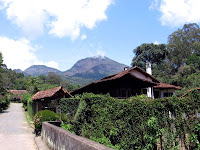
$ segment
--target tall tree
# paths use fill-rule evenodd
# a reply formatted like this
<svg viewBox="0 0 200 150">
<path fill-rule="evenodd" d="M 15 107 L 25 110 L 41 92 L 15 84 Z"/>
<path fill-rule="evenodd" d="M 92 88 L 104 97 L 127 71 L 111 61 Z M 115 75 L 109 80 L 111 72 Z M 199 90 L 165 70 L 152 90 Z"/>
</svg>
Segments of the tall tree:
<svg viewBox="0 0 200 150">
<path fill-rule="evenodd" d="M 199 26 L 195 23 L 191 24 L 185 24 L 182 29 L 179 29 L 179 30 L 172 33 L 168 38 L 168 44 L 167 48 L 169 52 L 168 58 L 172 69 L 171 73 L 174 74 L 178 71 L 179 67 L 184 66 L 186 65 L 186 61 L 191 54 L 200 52 L 200 30 Z"/>
<path fill-rule="evenodd" d="M 0 53 L 0 93 L 3 89 L 3 83 L 4 79 L 3 81 L 4 72 L 3 65 L 4 67 L 3 62 L 3 57 L 1 51 Z"/>
<path fill-rule="evenodd" d="M 156 64 L 156 65 L 160 63 L 165 59 L 167 54 L 166 45 L 164 44 L 152 44 L 154 43 L 149 44 L 145 43 L 146 44 L 143 44 L 139 46 L 135 49 L 134 49 L 133 53 L 134 51 L 135 56 L 132 61 L 132 66 L 136 65 L 144 69 L 145 69 L 145 66 L 146 62 L 151 62 L 152 64 Z"/>
<path fill-rule="evenodd" d="M 38 85 L 39 87 L 38 82 L 36 77 L 31 77 L 30 75 L 30 77 L 27 84 L 28 86 L 27 87 L 27 91 L 31 94 L 33 95 L 34 94 L 38 92 L 39 91 L 38 87 Z"/>
</svg>

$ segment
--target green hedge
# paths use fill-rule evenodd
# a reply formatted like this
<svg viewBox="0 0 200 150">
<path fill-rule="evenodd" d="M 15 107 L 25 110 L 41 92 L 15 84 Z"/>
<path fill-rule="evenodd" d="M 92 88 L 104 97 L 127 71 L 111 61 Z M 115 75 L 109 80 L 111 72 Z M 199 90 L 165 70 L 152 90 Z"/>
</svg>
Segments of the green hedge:
<svg viewBox="0 0 200 150">
<path fill-rule="evenodd" d="M 32 97 L 31 94 L 27 93 L 26 93 L 22 96 L 21 101 L 23 104 L 23 108 L 24 106 L 25 111 L 28 111 L 28 115 L 30 116 L 31 120 L 33 120 L 36 112 L 36 102 L 32 101 Z"/>
<path fill-rule="evenodd" d="M 197 111 L 200 112 L 200 95 L 196 90 L 189 94 L 189 97 L 180 99 L 175 96 L 168 98 L 152 100 L 144 96 L 134 97 L 124 100 L 114 99 L 107 95 L 84 94 L 81 98 L 76 114 L 71 121 L 72 127 L 69 128 L 77 134 L 96 141 L 110 147 L 117 149 L 157 149 L 157 144 L 164 149 L 176 149 L 180 148 L 179 142 L 181 138 L 184 142 L 187 149 L 196 149 L 200 148 L 199 142 L 200 140 L 200 119 L 196 115 Z M 66 107 L 68 112 L 73 111 L 73 108 L 77 108 L 77 103 L 68 102 Z"/>
<path fill-rule="evenodd" d="M 71 119 L 73 118 L 76 113 L 77 110 L 79 105 L 80 99 L 81 98 L 62 98 L 64 99 L 60 99 L 58 107 L 58 111 L 59 113 L 67 115 L 68 118 Z"/>
<path fill-rule="evenodd" d="M 29 115 L 31 119 L 32 120 L 33 120 L 36 112 L 36 102 L 33 102 L 32 99 L 29 99 L 27 103 L 28 105 L 27 106 L 27 110 Z"/>
</svg>

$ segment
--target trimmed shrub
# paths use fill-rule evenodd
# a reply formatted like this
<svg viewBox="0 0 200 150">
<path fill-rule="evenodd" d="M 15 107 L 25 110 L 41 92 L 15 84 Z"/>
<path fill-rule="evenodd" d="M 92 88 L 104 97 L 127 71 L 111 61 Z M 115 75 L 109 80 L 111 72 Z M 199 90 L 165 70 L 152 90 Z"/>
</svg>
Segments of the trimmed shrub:
<svg viewBox="0 0 200 150">
<path fill-rule="evenodd" d="M 64 112 L 66 107 L 66 112 L 70 114 L 71 108 L 76 108 L 76 114 L 71 116 L 71 120 L 65 124 L 63 124 L 63 128 L 80 135 L 88 138 L 115 149 L 158 149 L 156 145 L 159 145 L 161 149 L 174 149 L 180 147 L 179 143 L 182 141 L 185 149 L 195 149 L 200 147 L 200 120 L 199 116 L 200 110 L 200 97 L 199 92 L 195 91 L 185 98 L 179 98 L 175 96 L 161 99 L 150 99 L 143 95 L 122 100 L 112 98 L 108 95 L 97 95 L 90 93 L 83 94 L 78 103 L 71 103 L 66 99 L 68 106 L 62 107 Z"/>
<path fill-rule="evenodd" d="M 63 98 L 61 99 L 60 99 L 58 108 L 58 112 L 62 114 L 65 114 L 67 117 L 68 118 L 71 120 L 73 119 L 74 115 L 75 115 L 79 105 L 80 99 L 81 98 Z"/>
<path fill-rule="evenodd" d="M 22 96 L 21 101 L 23 104 L 24 109 L 25 107 L 25 112 L 27 109 L 28 100 L 29 100 L 33 97 L 28 93 L 26 93 Z"/>
<path fill-rule="evenodd" d="M 36 102 L 33 102 L 32 99 L 29 99 L 27 105 L 28 103 L 27 107 L 28 115 L 30 116 L 31 120 L 33 120 L 36 112 L 35 113 L 36 109 Z"/>
<path fill-rule="evenodd" d="M 56 113 L 56 115 L 57 119 L 63 123 L 69 123 L 70 120 L 68 118 L 65 114 Z"/>
<path fill-rule="evenodd" d="M 54 111 L 47 110 L 44 110 L 37 112 L 35 116 L 34 117 L 34 122 L 36 135 L 39 135 L 41 131 L 42 127 L 42 122 L 47 121 L 55 121 L 57 120 L 57 116 L 56 113 L 52 112 Z"/>
</svg>

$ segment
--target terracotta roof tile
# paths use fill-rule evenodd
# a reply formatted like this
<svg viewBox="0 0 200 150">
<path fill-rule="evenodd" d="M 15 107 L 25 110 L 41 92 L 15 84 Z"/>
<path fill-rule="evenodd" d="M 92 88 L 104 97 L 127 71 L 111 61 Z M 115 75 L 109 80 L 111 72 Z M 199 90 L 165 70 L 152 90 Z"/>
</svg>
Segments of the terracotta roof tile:
<svg viewBox="0 0 200 150">
<path fill-rule="evenodd" d="M 11 93 L 15 95 L 18 95 L 23 94 L 27 92 L 26 90 L 9 90 L 10 92 Z"/>
<path fill-rule="evenodd" d="M 132 67 L 119 73 L 105 77 L 100 80 L 96 81 L 93 82 L 85 86 L 75 90 L 71 92 L 73 96 L 74 92 L 75 92 L 81 89 L 83 89 L 92 85 L 96 85 L 94 84 L 110 81 L 115 80 L 121 78 L 125 76 L 130 76 L 128 75 L 132 76 L 132 77 L 143 81 L 146 82 L 150 83 L 152 86 L 155 85 L 160 82 L 160 81 L 156 79 L 156 78 L 149 74 L 144 71 L 138 67 L 137 66 L 133 66 L 135 67 Z M 151 78 L 152 80 L 153 81 L 143 79 L 136 76 L 131 73 L 132 70 L 136 70 L 140 72 L 146 76 Z"/>
<path fill-rule="evenodd" d="M 170 84 L 168 84 L 160 82 L 158 85 L 153 87 L 153 88 L 158 89 L 181 89 L 181 87 L 172 85 Z"/>
<path fill-rule="evenodd" d="M 142 73 L 143 74 L 144 74 L 149 77 L 156 82 L 160 82 L 160 81 L 156 79 L 156 78 L 149 74 L 147 72 L 136 66 L 132 67 L 119 73 L 112 75 L 106 77 L 98 81 L 111 80 L 115 79 L 120 78 L 125 75 L 129 73 L 133 70 L 136 70 Z"/>
<path fill-rule="evenodd" d="M 44 91 L 40 91 L 35 94 L 32 98 L 32 100 L 37 100 L 41 99 L 50 98 L 54 96 L 58 91 L 63 90 L 63 91 L 66 95 L 66 92 L 71 98 L 71 94 L 68 93 L 70 92 L 68 92 L 63 88 L 61 87 L 63 86 L 61 86 L 51 89 L 49 89 Z"/>
</svg>

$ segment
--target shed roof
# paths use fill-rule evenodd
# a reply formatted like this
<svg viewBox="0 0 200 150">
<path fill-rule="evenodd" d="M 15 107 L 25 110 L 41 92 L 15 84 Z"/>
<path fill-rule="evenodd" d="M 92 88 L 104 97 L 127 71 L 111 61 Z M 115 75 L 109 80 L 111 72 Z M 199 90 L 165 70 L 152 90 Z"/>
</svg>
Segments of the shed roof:
<svg viewBox="0 0 200 150">
<path fill-rule="evenodd" d="M 40 91 L 35 94 L 32 98 L 32 100 L 48 99 L 51 98 L 63 98 L 64 95 L 67 95 L 68 97 L 72 97 L 70 93 L 67 91 L 61 86 L 51 89 L 49 89 L 44 91 Z"/>
</svg>

